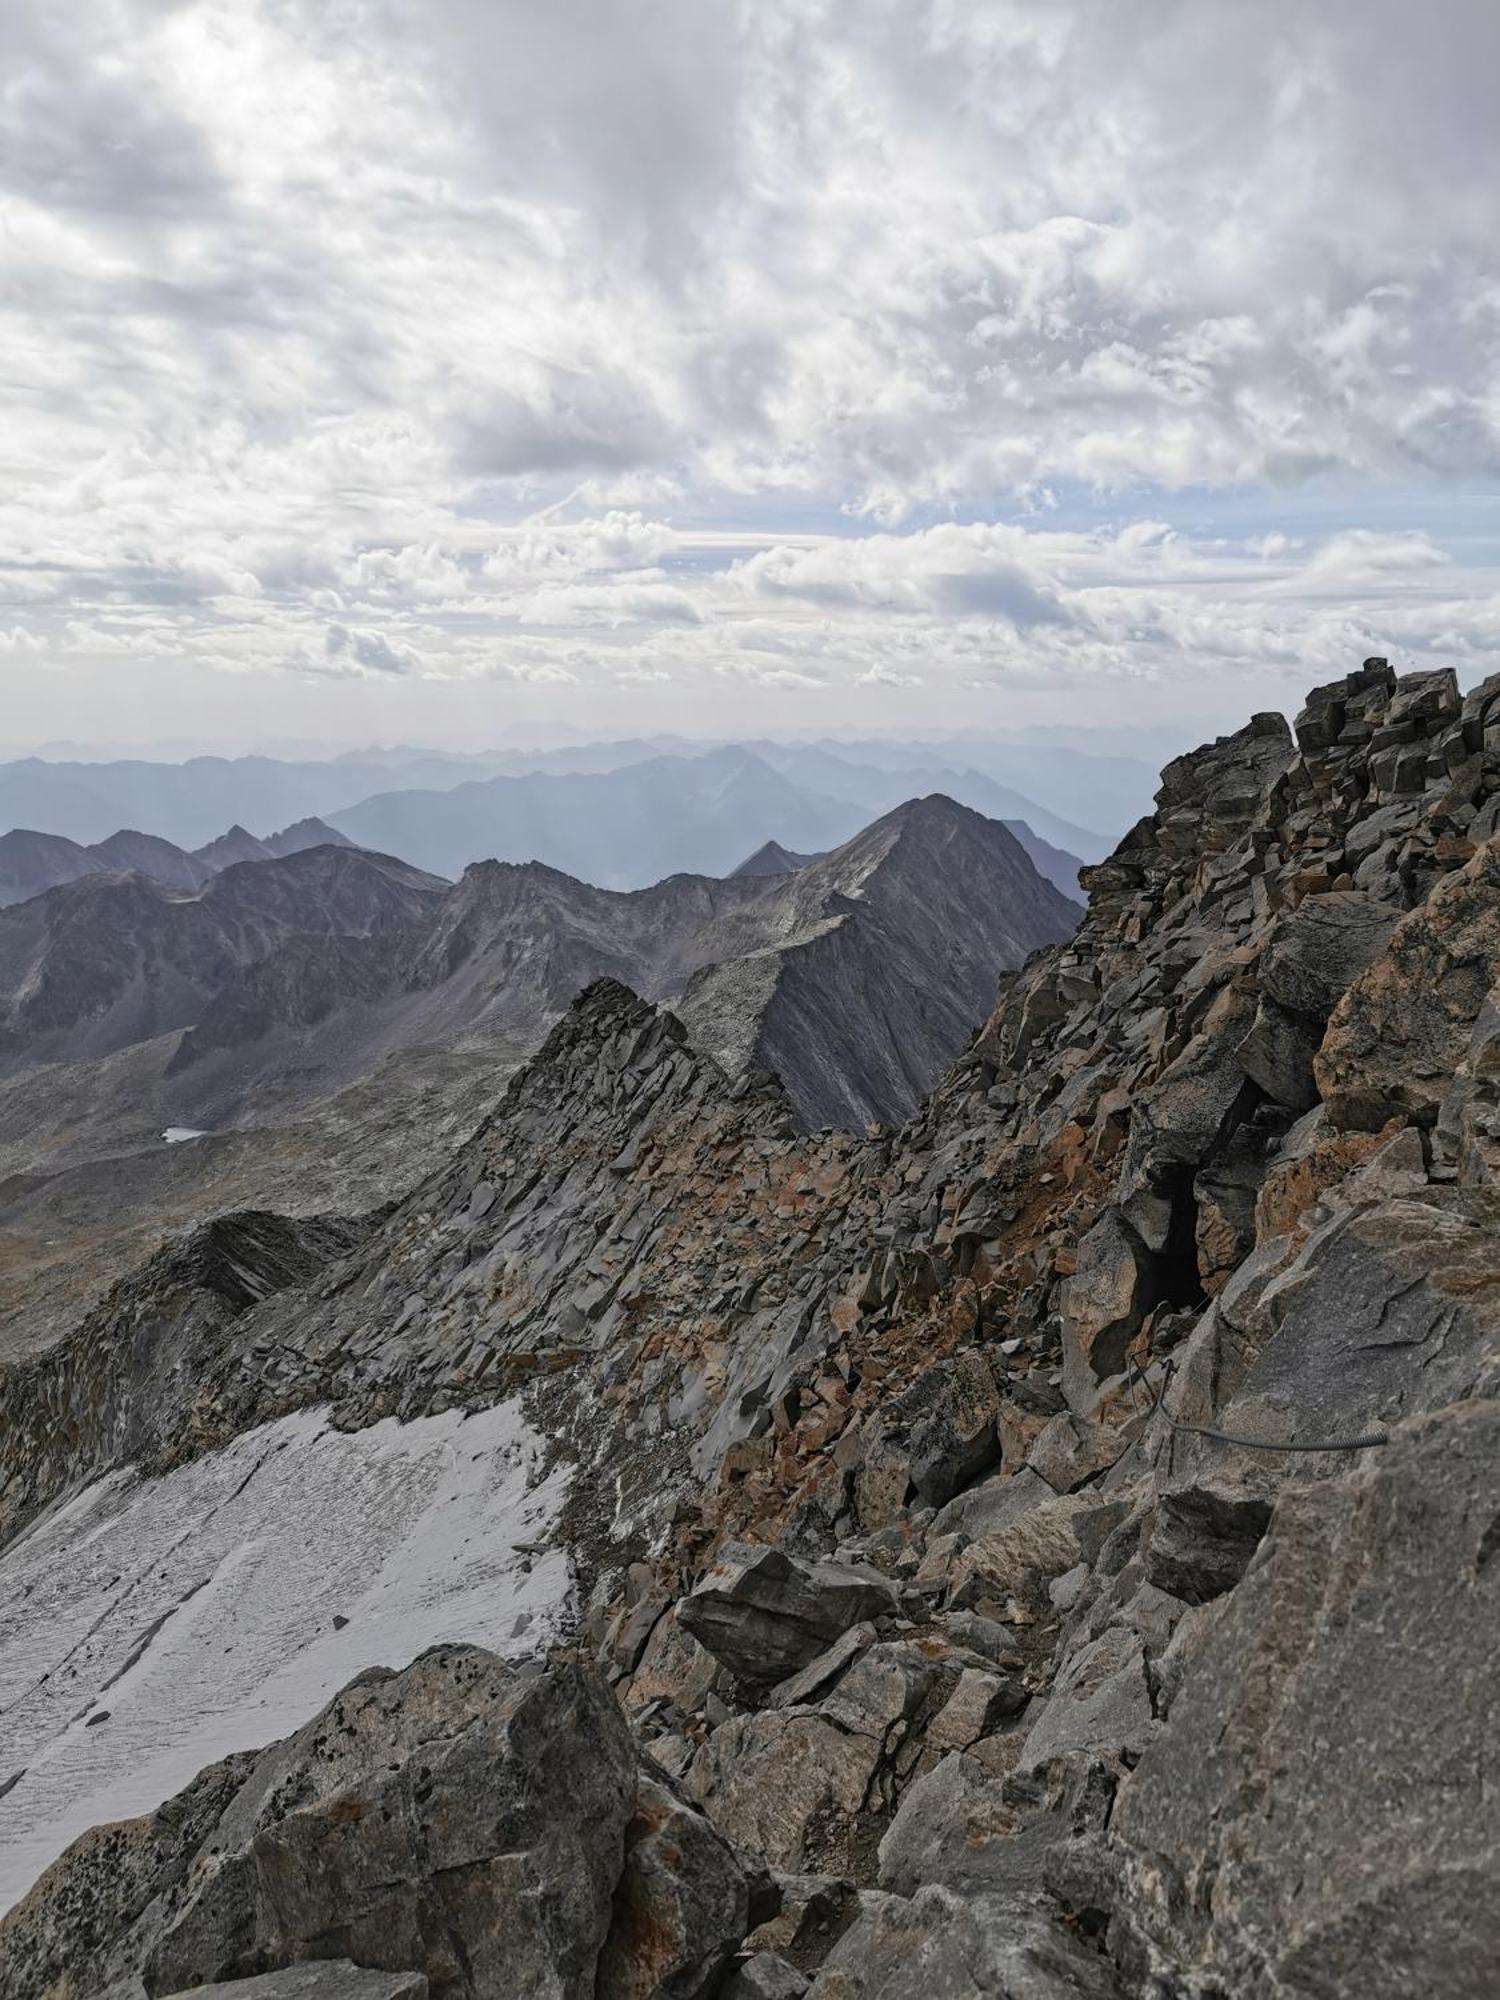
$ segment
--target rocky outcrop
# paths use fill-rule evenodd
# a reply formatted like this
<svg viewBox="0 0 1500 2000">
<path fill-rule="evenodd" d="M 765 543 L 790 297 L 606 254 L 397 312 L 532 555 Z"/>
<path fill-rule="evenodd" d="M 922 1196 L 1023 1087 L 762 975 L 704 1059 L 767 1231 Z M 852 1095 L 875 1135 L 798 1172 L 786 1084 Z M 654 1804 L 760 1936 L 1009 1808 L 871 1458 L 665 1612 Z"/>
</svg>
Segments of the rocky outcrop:
<svg viewBox="0 0 1500 2000">
<path fill-rule="evenodd" d="M 298 1403 L 328 1400 L 345 1424 L 520 1393 L 573 1472 L 564 1525 L 581 1587 L 576 1652 L 594 1661 L 652 1766 L 633 1798 L 634 1887 L 618 1890 L 611 1975 L 624 1991 L 814 1992 L 822 2000 L 934 1992 L 1124 2000 L 1293 2000 L 1494 1988 L 1500 1933 L 1486 1895 L 1497 1833 L 1484 1768 L 1500 1474 L 1500 1231 L 1492 840 L 1500 814 L 1500 682 L 1474 691 L 1373 663 L 1311 698 L 1295 729 L 1270 716 L 1167 767 L 1157 808 L 1089 878 L 1090 910 L 1077 934 L 1008 975 L 985 1027 L 901 1131 L 802 1134 L 773 1083 L 726 1079 L 671 1018 L 606 980 L 584 993 L 470 1142 L 341 1261 L 205 1330 L 171 1383 L 151 1382 L 155 1452 L 187 1455 Z M 749 1851 L 776 1873 L 781 1911 L 757 1919 Z M 672 1881 L 667 1850 L 702 1857 Z M 132 1404 L 128 1359 L 109 1393 Z"/>
<path fill-rule="evenodd" d="M 262 842 L 236 829 L 198 857 L 179 857 L 199 874 L 187 891 L 107 872 L 88 856 L 88 873 L 0 918 L 0 1068 L 93 1058 L 180 1030 L 164 1061 L 162 1102 L 171 1123 L 218 1127 L 256 1096 L 292 1087 L 300 1100 L 409 1052 L 480 1048 L 504 1066 L 531 1052 L 578 992 L 599 976 L 615 976 L 649 997 L 677 1001 L 692 1038 L 732 1075 L 772 1069 L 781 1075 L 800 1124 L 853 1128 L 906 1115 L 961 1048 L 990 1005 L 996 973 L 1074 929 L 1078 908 L 1040 877 L 1006 828 L 939 797 L 904 805 L 834 852 L 789 875 L 738 872 L 728 880 L 680 874 L 633 893 L 600 890 L 540 864 L 476 863 L 455 886 L 340 841 L 312 847 L 317 821 Z"/>
<path fill-rule="evenodd" d="M 52 1349 L 0 1374 L 0 1546 L 63 1492 L 100 1471 L 131 1463 L 162 1467 L 196 1450 L 191 1414 L 202 1371 L 211 1356 L 233 1346 L 240 1317 L 279 1292 L 307 1286 L 325 1267 L 343 1257 L 367 1234 L 365 1224 L 336 1218 L 291 1219 L 263 1212 L 221 1216 L 161 1252 L 138 1273 L 116 1286 L 78 1328 Z"/>
<path fill-rule="evenodd" d="M 1391 1997 L 1421 1990 L 1478 1998 L 1500 1982 L 1500 1937 L 1486 1888 L 1500 1856 L 1500 1809 L 1483 1768 L 1499 1695 L 1490 1662 L 1500 1585 L 1492 1559 L 1500 1541 L 1500 1404 L 1461 1402 L 1409 1426 L 1389 1448 L 1343 1478 L 1291 1491 L 1279 1502 L 1263 1553 L 1214 1624 L 1159 1736 L 1121 1786 L 1107 1837 L 1087 1860 L 1100 1869 L 1116 1957 L 1138 1975 L 1155 1975 L 1191 1991 Z"/>
<path fill-rule="evenodd" d="M 86 846 L 57 834 L 15 828 L 0 835 L 0 907 L 24 901 L 59 886 L 101 873 L 137 874 L 177 892 L 194 895 L 221 869 L 242 861 L 281 858 L 318 845 L 352 846 L 348 838 L 319 819 L 309 818 L 261 841 L 240 827 L 193 853 L 162 837 L 125 828 Z"/>
<path fill-rule="evenodd" d="M 723 1839 L 639 1770 L 624 1719 L 599 1681 L 577 1665 L 516 1670 L 471 1647 L 432 1651 L 400 1674 L 365 1674 L 292 1739 L 204 1771 L 186 1793 L 149 1818 L 102 1830 L 71 1848 L 0 1927 L 0 1993 L 12 2000 L 121 1991 L 165 1995 L 331 1957 L 377 1971 L 425 1974 L 431 2000 L 480 2000 L 515 1992 L 566 2000 L 645 1993 L 697 1995 L 727 1960 L 750 1924 L 750 1881 Z M 643 1982 L 621 1969 L 650 1966 Z"/>
<path fill-rule="evenodd" d="M 773 1548 L 753 1549 L 734 1545 L 723 1551 L 714 1567 L 678 1607 L 678 1624 L 741 1679 L 754 1682 L 779 1682 L 806 1667 L 852 1627 L 895 1607 L 890 1585 L 878 1574 L 831 1562 L 808 1564 Z"/>
<path fill-rule="evenodd" d="M 666 988 L 692 1039 L 732 1073 L 764 1069 L 780 1076 L 801 1122 L 858 1129 L 872 1120 L 898 1121 L 909 1115 L 991 1005 L 996 973 L 1018 967 L 1033 949 L 1071 936 L 1078 908 L 1039 874 L 1009 829 L 938 795 L 904 804 L 840 848 L 784 876 L 746 907 L 723 914 L 698 943 L 700 967 L 679 992 Z"/>
</svg>

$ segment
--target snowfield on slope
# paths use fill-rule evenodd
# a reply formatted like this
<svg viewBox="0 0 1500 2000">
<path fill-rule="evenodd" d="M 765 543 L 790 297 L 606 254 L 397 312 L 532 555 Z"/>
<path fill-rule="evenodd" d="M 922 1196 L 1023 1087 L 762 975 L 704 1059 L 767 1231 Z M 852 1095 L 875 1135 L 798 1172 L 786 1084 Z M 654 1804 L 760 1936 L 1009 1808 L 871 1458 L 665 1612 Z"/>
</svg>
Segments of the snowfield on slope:
<svg viewBox="0 0 1500 2000">
<path fill-rule="evenodd" d="M 304 1412 L 245 1434 L 223 1450 L 156 1479 L 122 1471 L 94 1483 L 31 1528 L 0 1560 L 0 1909 L 8 1907 L 73 1839 L 92 1825 L 149 1811 L 179 1790 L 205 1763 L 286 1735 L 366 1666 L 402 1667 L 430 1645 L 462 1638 L 514 1657 L 557 1637 L 570 1616 L 570 1577 L 562 1551 L 541 1548 L 563 1497 L 560 1472 L 537 1482 L 541 1442 L 513 1403 L 464 1418 L 460 1412 L 340 1434 L 321 1411 Z"/>
</svg>

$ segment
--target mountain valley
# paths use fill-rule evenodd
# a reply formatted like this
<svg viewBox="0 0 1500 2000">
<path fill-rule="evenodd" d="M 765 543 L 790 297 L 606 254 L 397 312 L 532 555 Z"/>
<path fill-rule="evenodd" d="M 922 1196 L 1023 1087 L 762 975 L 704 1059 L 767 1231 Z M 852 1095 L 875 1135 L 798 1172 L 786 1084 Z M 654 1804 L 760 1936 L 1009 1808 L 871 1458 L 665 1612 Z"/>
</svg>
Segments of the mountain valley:
<svg viewBox="0 0 1500 2000">
<path fill-rule="evenodd" d="M 1500 688 L 1371 661 L 1311 694 L 1294 727 L 1272 712 L 1166 766 L 1153 812 L 1085 876 L 1089 908 L 1077 930 L 1029 867 L 1031 906 L 1060 927 L 1028 955 L 1017 936 L 986 1018 L 905 1121 L 839 1125 L 799 1111 L 823 1085 L 805 1051 L 862 1007 L 858 1051 L 913 1032 L 868 991 L 874 965 L 902 991 L 979 976 L 977 872 L 1020 853 L 1007 834 L 946 801 L 920 801 L 807 867 L 675 886 L 722 955 L 661 970 L 673 1008 L 603 967 L 400 1202 L 364 1215 L 223 1215 L 172 1241 L 0 1380 L 0 1682 L 12 1696 L 0 1837 L 18 1891 L 96 1810 L 138 1812 L 61 1852 L 0 1925 L 0 1995 L 160 2000 L 214 1980 L 373 1999 L 549 1992 L 570 2000 L 889 2000 L 912 1991 L 1033 2000 L 1401 2000 L 1417 1989 L 1482 2000 L 1500 1961 L 1491 1897 L 1500 1808 L 1483 1775 L 1500 1570 L 1500 1085 Z M 371 1497 L 367 1584 L 343 1566 L 316 1624 L 257 1583 L 213 1657 L 236 1577 L 287 1534 L 271 1492 L 327 1493 L 322 1452 L 378 1460 L 410 1439 L 412 1553 Z M 484 910 L 577 971 L 586 904 L 550 874 L 494 866 L 445 891 L 402 869 L 353 902 L 369 939 L 397 904 L 440 913 L 421 991 L 475 1020 L 495 994 L 460 977 Z M 234 1723 L 275 1635 L 296 1627 L 259 1748 Z M 196 1540 L 166 1562 L 160 1522 L 189 1477 L 240 1511 L 191 1504 Z M 233 1020 L 294 1019 L 304 986 L 281 978 Z M 521 1466 L 532 1501 L 506 1519 L 488 1499 Z M 459 1489 L 448 1536 L 424 1528 L 432 1495 Z M 923 944 L 890 967 L 886 922 Z M 775 992 L 741 982 L 769 956 Z"/>
<path fill-rule="evenodd" d="M 605 974 L 680 1005 L 692 1035 L 732 1074 L 775 1068 L 785 1077 L 800 1122 L 851 1126 L 906 1116 L 985 1013 L 997 970 L 1072 932 L 1078 907 L 1038 876 L 1008 830 L 939 797 L 903 805 L 844 846 L 792 873 L 671 877 L 643 892 L 600 891 L 539 864 L 479 863 L 453 885 L 361 848 L 324 846 L 227 866 L 191 896 L 137 876 L 93 873 L 0 913 L 0 1218 L 8 1248 L 0 1280 L 11 1346 L 51 1303 L 50 1274 L 72 1278 L 78 1241 L 90 1241 L 92 1283 L 155 1230 L 238 1205 L 367 1206 L 399 1190 L 476 1118 L 475 1091 L 494 1090 L 585 984 Z M 201 1135 L 164 1157 L 160 1135 L 169 1128 Z M 71 1280 L 55 1305 L 65 1315 L 81 1302 Z"/>
</svg>

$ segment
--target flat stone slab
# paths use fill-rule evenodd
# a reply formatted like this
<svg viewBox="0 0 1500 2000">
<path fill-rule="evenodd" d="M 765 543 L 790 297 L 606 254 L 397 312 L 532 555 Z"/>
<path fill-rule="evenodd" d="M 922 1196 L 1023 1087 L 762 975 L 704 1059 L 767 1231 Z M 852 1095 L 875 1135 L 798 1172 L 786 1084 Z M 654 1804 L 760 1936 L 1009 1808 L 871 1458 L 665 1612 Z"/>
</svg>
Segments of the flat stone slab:
<svg viewBox="0 0 1500 2000">
<path fill-rule="evenodd" d="M 390 1972 L 360 1968 L 345 1960 L 309 1962 L 241 1980 L 214 1983 L 172 1996 L 169 2000 L 428 2000 L 429 1988 L 425 1974 L 418 1972 Z"/>
</svg>

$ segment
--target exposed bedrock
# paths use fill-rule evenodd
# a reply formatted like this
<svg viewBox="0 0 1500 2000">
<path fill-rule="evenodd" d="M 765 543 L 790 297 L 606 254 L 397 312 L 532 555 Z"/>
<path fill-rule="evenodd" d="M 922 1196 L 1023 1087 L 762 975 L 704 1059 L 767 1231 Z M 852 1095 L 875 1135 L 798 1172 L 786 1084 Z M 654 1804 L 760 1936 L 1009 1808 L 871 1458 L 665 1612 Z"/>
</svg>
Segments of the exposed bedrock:
<svg viewBox="0 0 1500 2000">
<path fill-rule="evenodd" d="M 1488 1777 L 1500 1511 L 1500 967 L 1500 679 L 1462 697 L 1451 674 L 1396 675 L 1375 660 L 1311 697 L 1294 730 L 1271 715 L 1168 766 L 1156 808 L 1087 879 L 1091 903 L 1077 935 L 1004 977 L 992 1016 L 912 1120 L 895 1132 L 801 1134 L 774 1079 L 727 1080 L 671 1018 L 607 980 L 584 992 L 464 1149 L 343 1255 L 239 1309 L 164 1316 L 147 1348 L 182 1357 L 165 1374 L 97 1327 L 68 1426 L 42 1487 L 8 1461 L 17 1518 L 141 1435 L 156 1463 L 176 1462 L 302 1403 L 327 1402 L 342 1425 L 523 1396 L 571 1480 L 561 1531 L 577 1567 L 581 1614 L 570 1653 L 494 1683 L 497 1717 L 563 1701 L 579 1750 L 504 1853 L 558 1852 L 571 1898 L 563 1942 L 541 1901 L 514 1935 L 552 1959 L 539 1992 L 614 1991 L 702 2000 L 939 2000 L 1317 2000 L 1500 1990 L 1496 1791 Z M 451 1877 L 396 1841 L 424 1824 L 416 1748 L 357 1793 L 402 1807 L 334 1820 L 320 1777 L 285 1807 L 319 1838 L 303 1869 L 327 1902 L 262 1906 L 270 1865 L 223 1907 L 245 1959 L 192 1959 L 192 1977 L 261 1972 L 254 1951 L 318 1952 L 467 1993 L 446 1899 L 500 1895 L 491 1830 Z M 10 1920 L 64 1996 L 82 1995 L 96 1918 L 152 1968 L 238 1854 L 292 1838 L 233 1802 L 286 1746 L 204 1779 L 145 1831 L 93 1835 Z M 428 1960 L 378 1961 L 360 1939 L 392 1882 Z M 458 1732 L 503 1800 L 510 1768 L 480 1721 Z M 343 1701 L 394 1698 L 376 1682 Z"/>
</svg>

